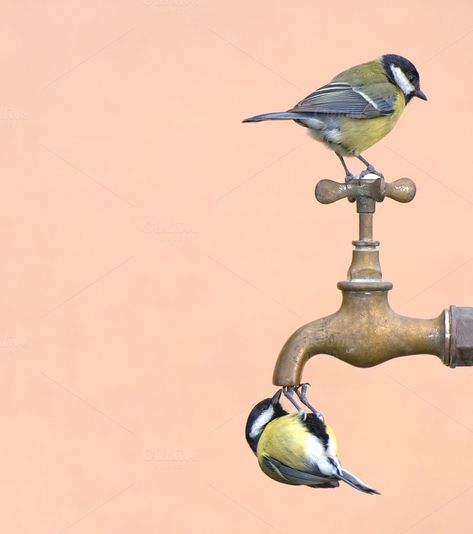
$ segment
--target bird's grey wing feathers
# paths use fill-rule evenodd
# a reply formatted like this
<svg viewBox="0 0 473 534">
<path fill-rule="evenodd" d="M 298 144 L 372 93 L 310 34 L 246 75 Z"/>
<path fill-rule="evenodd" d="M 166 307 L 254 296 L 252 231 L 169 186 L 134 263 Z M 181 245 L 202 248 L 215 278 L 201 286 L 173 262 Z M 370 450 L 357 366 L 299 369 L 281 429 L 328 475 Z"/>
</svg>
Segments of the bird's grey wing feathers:
<svg viewBox="0 0 473 534">
<path fill-rule="evenodd" d="M 302 100 L 293 108 L 287 111 L 290 113 L 312 113 L 339 114 L 362 119 L 389 115 L 393 113 L 394 109 L 394 97 L 390 97 L 386 98 L 379 95 L 377 91 L 370 91 L 369 95 L 362 89 L 343 82 L 334 82 L 320 88 Z"/>
<path fill-rule="evenodd" d="M 380 493 L 375 489 L 368 486 L 358 478 L 356 476 L 342 468 L 340 478 L 342 480 L 357 490 L 371 494 L 376 494 L 380 495 Z"/>
<path fill-rule="evenodd" d="M 262 460 L 265 462 L 266 466 L 273 470 L 280 476 L 287 480 L 289 484 L 298 485 L 304 485 L 320 487 L 338 487 L 339 485 L 338 480 L 328 478 L 320 474 L 320 475 L 309 473 L 292 468 L 270 457 L 266 457 Z"/>
</svg>

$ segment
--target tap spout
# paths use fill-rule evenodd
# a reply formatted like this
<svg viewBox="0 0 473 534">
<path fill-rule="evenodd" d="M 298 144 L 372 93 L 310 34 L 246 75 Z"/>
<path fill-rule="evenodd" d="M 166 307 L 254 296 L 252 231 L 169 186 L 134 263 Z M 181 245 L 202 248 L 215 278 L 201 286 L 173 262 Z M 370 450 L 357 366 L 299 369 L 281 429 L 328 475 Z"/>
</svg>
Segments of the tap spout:
<svg viewBox="0 0 473 534">
<path fill-rule="evenodd" d="M 369 367 L 377 365 L 395 357 L 418 354 L 433 354 L 444 360 L 448 351 L 449 336 L 445 311 L 433 319 L 419 319 L 402 316 L 393 311 L 388 302 L 387 289 L 369 291 L 343 290 L 343 298 L 341 307 L 336 313 L 309 323 L 301 327 L 290 337 L 281 350 L 274 370 L 273 383 L 281 386 L 301 384 L 304 367 L 308 359 L 317 354 L 327 354 L 358 367 Z"/>
</svg>

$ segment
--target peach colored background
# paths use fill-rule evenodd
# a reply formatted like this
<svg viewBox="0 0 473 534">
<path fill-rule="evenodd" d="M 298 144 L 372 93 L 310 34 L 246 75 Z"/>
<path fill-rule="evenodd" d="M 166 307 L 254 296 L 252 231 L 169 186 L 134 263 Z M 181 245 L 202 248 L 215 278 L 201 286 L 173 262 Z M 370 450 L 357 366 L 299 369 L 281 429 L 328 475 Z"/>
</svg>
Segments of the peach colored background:
<svg viewBox="0 0 473 534">
<path fill-rule="evenodd" d="M 321 355 L 308 364 L 306 379 L 312 383 L 311 398 L 337 430 L 343 464 L 383 492 L 383 497 L 369 497 L 346 487 L 328 492 L 278 485 L 261 474 L 242 434 L 246 415 L 254 403 L 274 391 L 270 381 L 275 357 L 287 337 L 301 324 L 336 310 L 340 298 L 334 284 L 345 276 L 357 227 L 353 207 L 343 202 L 325 207 L 314 202 L 313 187 L 320 177 L 343 178 L 338 159 L 290 123 L 240 124 L 250 114 L 287 108 L 346 67 L 387 52 L 403 53 L 418 65 L 429 102 L 413 101 L 390 136 L 366 154 L 391 180 L 407 174 L 416 180 L 419 194 L 410 206 L 386 201 L 377 213 L 375 234 L 381 240 L 384 276 L 395 283 L 390 302 L 399 313 L 431 318 L 450 304 L 473 305 L 473 258 L 471 176 L 472 3 L 468 1 L 373 1 L 271 1 L 139 0 L 63 2 L 3 1 L 0 5 L 0 45 L 3 77 L 0 92 L 0 172 L 2 177 L 0 366 L 2 419 L 0 532 L 7 534 L 311 532 L 393 534 L 472 533 L 473 370 L 449 370 L 432 356 L 401 359 L 365 371 Z"/>
</svg>

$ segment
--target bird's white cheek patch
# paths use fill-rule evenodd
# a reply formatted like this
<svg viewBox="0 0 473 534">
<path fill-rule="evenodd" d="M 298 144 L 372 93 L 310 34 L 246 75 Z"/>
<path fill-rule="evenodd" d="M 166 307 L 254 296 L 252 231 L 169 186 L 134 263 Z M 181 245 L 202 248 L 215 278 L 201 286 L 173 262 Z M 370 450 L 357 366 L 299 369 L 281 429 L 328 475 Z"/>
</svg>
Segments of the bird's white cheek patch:
<svg viewBox="0 0 473 534">
<path fill-rule="evenodd" d="M 410 82 L 405 74 L 400 67 L 398 67 L 393 64 L 390 67 L 393 75 L 397 84 L 401 89 L 406 96 L 411 93 L 416 89 L 411 82 Z"/>
<path fill-rule="evenodd" d="M 260 414 L 253 424 L 251 430 L 249 434 L 250 438 L 254 438 L 260 434 L 261 434 L 263 428 L 271 419 L 274 413 L 274 409 L 271 405 L 267 410 Z"/>
</svg>

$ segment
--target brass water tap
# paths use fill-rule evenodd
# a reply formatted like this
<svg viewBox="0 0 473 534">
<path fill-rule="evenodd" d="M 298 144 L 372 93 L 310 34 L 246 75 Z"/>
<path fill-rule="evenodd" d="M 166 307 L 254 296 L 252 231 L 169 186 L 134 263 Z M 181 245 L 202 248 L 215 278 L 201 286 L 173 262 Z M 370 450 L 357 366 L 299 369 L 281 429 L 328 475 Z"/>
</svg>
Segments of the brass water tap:
<svg viewBox="0 0 473 534">
<path fill-rule="evenodd" d="M 373 239 L 373 216 L 377 202 L 381 202 L 387 197 L 402 203 L 410 202 L 415 196 L 416 186 L 410 178 L 402 178 L 392 183 L 386 183 L 383 178 L 373 174 L 359 176 L 344 183 L 324 179 L 318 183 L 315 191 L 316 199 L 323 204 L 328 204 L 344 198 L 356 203 L 359 220 L 359 239 L 353 242 L 354 247 L 352 259 L 346 280 L 338 283 L 337 287 L 342 291 L 342 304 L 338 311 L 333 314 L 311 322 L 301 327 L 290 337 L 281 350 L 274 370 L 273 384 L 283 386 L 302 384 L 302 375 L 305 364 L 309 358 L 317 354 L 327 354 L 358 367 L 372 367 L 395 357 L 419 354 L 432 354 L 437 356 L 449 367 L 473 365 L 473 308 L 451 306 L 434 319 L 419 319 L 402 316 L 392 310 L 388 301 L 388 291 L 393 287 L 391 283 L 383 280 L 379 259 L 379 242 Z"/>
</svg>

